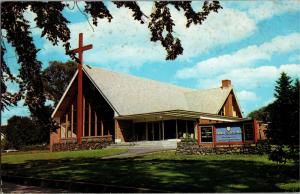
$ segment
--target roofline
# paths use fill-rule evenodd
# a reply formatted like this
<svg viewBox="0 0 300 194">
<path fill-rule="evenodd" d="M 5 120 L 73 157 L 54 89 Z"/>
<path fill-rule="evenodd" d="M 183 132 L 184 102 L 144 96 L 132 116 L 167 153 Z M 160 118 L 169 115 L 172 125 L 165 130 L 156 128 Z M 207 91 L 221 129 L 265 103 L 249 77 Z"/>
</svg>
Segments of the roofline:
<svg viewBox="0 0 300 194">
<path fill-rule="evenodd" d="M 117 74 L 121 74 L 122 76 L 126 76 L 143 80 L 148 81 L 152 81 L 158 84 L 167 85 L 171 87 L 174 87 L 181 90 L 187 90 L 183 92 L 185 93 L 199 91 L 199 89 L 186 87 L 182 86 L 172 83 L 166 82 L 159 80 L 139 76 L 126 73 L 122 72 L 120 72 L 105 68 L 106 67 L 100 67 L 86 64 L 85 66 L 89 66 L 92 69 L 98 69 L 106 71 Z M 200 89 L 203 90 L 207 90 L 205 89 Z"/>
<path fill-rule="evenodd" d="M 231 92 L 232 90 L 233 92 L 233 88 L 234 87 L 230 86 L 230 90 L 227 91 L 229 91 L 227 95 L 226 96 L 226 97 L 223 101 L 223 102 L 220 107 L 216 113 L 217 114 L 218 114 L 226 102 L 226 101 L 228 97 Z"/>
<path fill-rule="evenodd" d="M 239 121 L 244 120 L 243 118 L 226 116 L 223 116 L 215 114 L 199 112 L 183 110 L 175 109 L 177 110 L 173 110 L 154 112 L 144 113 L 140 114 L 124 115 L 113 117 L 116 119 L 130 119 L 148 116 L 172 116 L 177 117 L 192 118 L 196 119 L 202 117 L 208 117 L 212 119 L 216 119 L 230 121 Z"/>
<path fill-rule="evenodd" d="M 224 101 L 221 106 L 218 110 L 216 114 L 218 114 L 226 102 L 227 99 L 231 92 L 232 91 L 234 96 L 236 99 L 237 104 L 242 117 L 243 119 L 243 114 L 241 110 L 241 107 L 238 100 L 237 96 L 234 91 L 234 89 L 231 85 L 231 91 L 230 89 L 225 99 L 224 100 Z"/>
<path fill-rule="evenodd" d="M 51 115 L 51 118 L 54 118 L 55 115 L 58 110 L 58 109 L 60 106 L 65 97 L 72 85 L 78 73 L 78 71 L 77 69 L 73 76 L 67 88 L 64 93 L 60 99 L 59 103 L 58 103 L 53 112 Z"/>
<path fill-rule="evenodd" d="M 118 111 L 116 109 L 104 94 L 102 91 L 94 81 L 85 69 L 86 66 L 83 65 L 83 70 L 89 79 L 92 83 L 97 89 L 101 95 L 102 95 L 105 100 L 115 112 L 119 115 L 120 115 Z M 87 68 L 89 68 L 88 66 Z"/>
<path fill-rule="evenodd" d="M 238 97 L 235 93 L 233 89 L 232 90 L 232 91 L 236 99 L 237 104 L 241 114 L 242 118 L 244 117 L 241 107 L 239 102 Z"/>
<path fill-rule="evenodd" d="M 204 119 L 218 121 L 232 122 L 236 121 L 236 120 L 221 118 L 216 118 L 208 116 L 200 116 L 200 119 Z"/>
<path fill-rule="evenodd" d="M 78 73 L 78 71 L 77 69 L 73 76 L 68 86 L 63 95 L 60 99 L 60 100 L 55 109 L 51 115 L 51 118 L 54 118 L 55 115 L 68 92 L 72 85 Z M 85 67 L 84 65 L 83 68 L 82 68 L 84 72 L 89 79 L 97 89 L 103 97 L 115 112 L 119 115 L 119 113 L 112 105 L 108 100 L 106 96 L 103 93 L 97 86 L 91 78 L 88 73 L 85 69 L 84 67 Z"/>
</svg>

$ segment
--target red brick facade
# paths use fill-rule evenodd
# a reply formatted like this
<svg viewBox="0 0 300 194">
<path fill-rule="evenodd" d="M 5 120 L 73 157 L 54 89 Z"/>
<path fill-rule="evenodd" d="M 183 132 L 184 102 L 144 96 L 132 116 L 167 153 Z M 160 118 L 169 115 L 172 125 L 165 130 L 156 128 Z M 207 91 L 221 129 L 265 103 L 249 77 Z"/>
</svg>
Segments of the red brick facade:
<svg viewBox="0 0 300 194">
<path fill-rule="evenodd" d="M 124 142 L 129 141 L 133 138 L 133 122 L 129 120 L 119 120 L 115 119 L 115 139 L 118 141 Z"/>
</svg>

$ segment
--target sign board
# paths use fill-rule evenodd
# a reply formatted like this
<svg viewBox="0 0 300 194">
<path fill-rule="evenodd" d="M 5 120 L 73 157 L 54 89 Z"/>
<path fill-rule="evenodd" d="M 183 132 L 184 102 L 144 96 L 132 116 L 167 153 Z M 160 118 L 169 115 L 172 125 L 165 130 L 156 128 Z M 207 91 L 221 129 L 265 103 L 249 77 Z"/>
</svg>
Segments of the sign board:
<svg viewBox="0 0 300 194">
<path fill-rule="evenodd" d="M 212 126 L 204 126 L 206 127 L 201 127 L 201 142 L 211 142 L 213 141 L 212 130 Z"/>
<path fill-rule="evenodd" d="M 219 126 L 221 127 L 216 127 L 216 142 L 241 142 L 242 140 L 242 130 L 240 126 L 221 126 L 223 127 Z"/>
</svg>

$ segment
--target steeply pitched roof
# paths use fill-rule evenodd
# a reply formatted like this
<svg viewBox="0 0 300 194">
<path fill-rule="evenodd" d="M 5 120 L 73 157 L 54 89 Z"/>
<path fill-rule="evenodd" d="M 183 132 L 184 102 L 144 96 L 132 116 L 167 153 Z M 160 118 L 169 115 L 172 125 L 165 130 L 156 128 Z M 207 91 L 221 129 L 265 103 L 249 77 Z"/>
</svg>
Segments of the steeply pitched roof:
<svg viewBox="0 0 300 194">
<path fill-rule="evenodd" d="M 110 71 L 99 68 L 84 66 L 84 71 L 102 94 L 119 115 L 130 115 L 137 114 L 173 110 L 183 110 L 207 113 L 218 114 L 218 113 L 232 89 L 231 87 L 227 88 L 219 88 L 204 90 L 194 90 L 160 82 Z"/>
<path fill-rule="evenodd" d="M 106 70 L 88 66 L 83 66 L 83 70 L 87 76 L 110 105 L 113 109 L 117 112 L 118 116 L 122 116 L 174 110 L 190 111 L 213 114 L 218 114 L 229 94 L 233 89 L 232 87 L 224 88 L 217 88 L 202 90 L 197 90 L 181 87 L 152 80 Z M 77 72 L 76 72 L 67 89 L 59 102 L 52 115 L 53 118 L 59 110 L 62 103 L 66 97 L 69 89 L 74 82 Z"/>
</svg>

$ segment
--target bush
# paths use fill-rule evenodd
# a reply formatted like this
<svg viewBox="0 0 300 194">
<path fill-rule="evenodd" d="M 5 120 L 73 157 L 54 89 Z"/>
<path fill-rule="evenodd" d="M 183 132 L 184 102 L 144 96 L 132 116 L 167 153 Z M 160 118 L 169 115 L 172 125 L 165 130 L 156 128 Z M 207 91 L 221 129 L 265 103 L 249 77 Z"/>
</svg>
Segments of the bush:
<svg viewBox="0 0 300 194">
<path fill-rule="evenodd" d="M 14 116 L 9 119 L 9 120 L 4 132 L 7 140 L 6 150 L 8 148 L 22 149 L 22 147 L 30 145 L 34 145 L 38 144 L 47 143 L 47 142 L 49 138 L 49 132 L 41 127 L 29 117 Z"/>
</svg>

